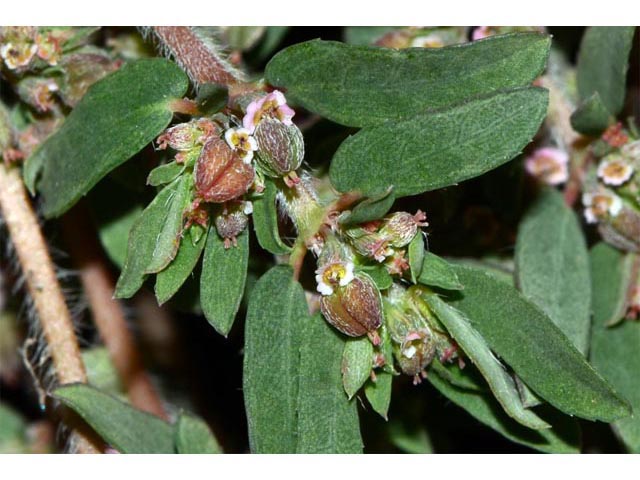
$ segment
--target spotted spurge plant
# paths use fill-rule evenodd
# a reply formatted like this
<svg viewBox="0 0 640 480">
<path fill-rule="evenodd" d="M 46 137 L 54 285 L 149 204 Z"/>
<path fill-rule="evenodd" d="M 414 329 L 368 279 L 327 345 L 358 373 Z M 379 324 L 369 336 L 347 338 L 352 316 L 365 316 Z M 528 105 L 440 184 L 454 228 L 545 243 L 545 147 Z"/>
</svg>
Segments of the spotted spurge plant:
<svg viewBox="0 0 640 480">
<path fill-rule="evenodd" d="M 492 430 L 513 442 L 541 452 L 579 452 L 583 433 L 609 424 L 626 450 L 640 452 L 640 376 L 640 140 L 636 118 L 624 118 L 639 100 L 626 90 L 634 27 L 589 27 L 583 33 L 577 59 L 544 27 L 348 27 L 341 41 L 305 40 L 305 29 L 274 27 L 169 27 L 121 28 L 3 27 L 0 31 L 2 73 L 0 203 L 9 243 L 24 281 L 11 277 L 32 303 L 25 336 L 4 326 L 0 335 L 13 335 L 12 358 L 19 342 L 45 417 L 63 427 L 69 451 L 136 453 L 358 453 L 364 451 L 430 451 L 437 436 L 456 437 L 445 425 Z M 233 437 L 214 419 L 228 415 L 171 392 L 171 369 L 150 378 L 143 365 L 157 368 L 159 345 L 153 345 L 154 332 L 166 327 L 195 329 L 214 338 L 198 358 L 210 375 L 228 375 L 237 360 L 243 401 Z M 49 252 L 52 245 L 67 252 L 85 293 L 97 346 L 84 348 L 87 334 L 75 332 L 60 279 Z M 20 413 L 0 404 L 12 426 L 11 449 L 32 451 Z M 122 305 L 138 317 L 139 338 L 133 338 Z M 213 352 L 213 344 L 237 353 Z M 179 354 L 189 359 L 190 344 Z"/>
</svg>

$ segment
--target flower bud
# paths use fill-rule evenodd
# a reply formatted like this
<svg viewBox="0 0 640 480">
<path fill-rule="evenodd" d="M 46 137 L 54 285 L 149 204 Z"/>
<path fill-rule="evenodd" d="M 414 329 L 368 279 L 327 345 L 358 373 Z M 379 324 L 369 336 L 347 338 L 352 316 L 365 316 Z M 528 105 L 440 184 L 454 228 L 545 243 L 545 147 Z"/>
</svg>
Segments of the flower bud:
<svg viewBox="0 0 640 480">
<path fill-rule="evenodd" d="M 397 212 L 385 217 L 384 222 L 379 231 L 382 236 L 388 239 L 390 245 L 397 248 L 407 246 L 415 236 L 419 227 L 428 226 L 425 214 L 419 210 L 414 216 L 406 212 Z"/>
<path fill-rule="evenodd" d="M 30 76 L 25 78 L 18 83 L 18 93 L 22 100 L 29 104 L 40 112 L 47 112 L 51 110 L 55 104 L 55 93 L 59 90 L 58 85 L 54 80 L 43 77 L 34 77 Z"/>
<path fill-rule="evenodd" d="M 326 270 L 323 277 L 328 277 L 327 272 L 333 277 L 324 279 L 335 286 L 332 294 L 322 296 L 320 303 L 321 311 L 328 322 L 343 334 L 353 337 L 357 337 L 367 334 L 374 338 L 378 336 L 374 332 L 382 323 L 382 303 L 379 291 L 371 278 L 363 273 L 356 273 L 353 279 L 344 286 L 340 284 L 340 279 L 344 278 L 340 274 L 334 275 L 332 271 Z"/>
<path fill-rule="evenodd" d="M 194 171 L 196 192 L 198 197 L 206 202 L 221 203 L 237 198 L 246 193 L 254 181 L 255 171 L 251 165 L 244 163 L 238 154 L 232 150 L 224 140 L 214 136 L 204 146 L 198 158 Z"/>
<path fill-rule="evenodd" d="M 258 125 L 255 131 L 254 136 L 258 144 L 257 161 L 260 166 L 267 175 L 273 177 L 282 177 L 295 170 L 300 166 L 304 156 L 304 142 L 302 134 L 295 124 L 287 125 L 277 119 L 269 118 L 265 118 Z"/>
<path fill-rule="evenodd" d="M 252 211 L 251 202 L 233 202 L 229 205 L 225 206 L 224 211 L 216 217 L 215 222 L 217 232 L 224 240 L 225 248 L 230 248 L 232 244 L 237 245 L 236 237 L 242 233 L 246 228 L 248 224 L 248 216 Z"/>
</svg>

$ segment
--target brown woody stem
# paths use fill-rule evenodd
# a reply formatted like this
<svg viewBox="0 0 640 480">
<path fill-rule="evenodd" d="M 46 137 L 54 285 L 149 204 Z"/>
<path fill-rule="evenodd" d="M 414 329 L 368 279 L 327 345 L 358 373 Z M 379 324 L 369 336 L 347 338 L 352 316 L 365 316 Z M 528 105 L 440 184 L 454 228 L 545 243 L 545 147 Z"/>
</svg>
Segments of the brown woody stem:
<svg viewBox="0 0 640 480">
<path fill-rule="evenodd" d="M 46 243 L 39 226 L 38 221 L 29 201 L 20 173 L 19 169 L 7 167 L 0 162 L 0 208 L 18 257 L 26 282 L 27 288 L 32 299 L 52 358 L 56 376 L 60 384 L 79 382 L 86 383 L 87 377 L 70 314 L 56 276 L 54 265 L 50 257 Z M 75 431 L 74 443 L 79 453 L 99 453 L 87 437 Z"/>
</svg>

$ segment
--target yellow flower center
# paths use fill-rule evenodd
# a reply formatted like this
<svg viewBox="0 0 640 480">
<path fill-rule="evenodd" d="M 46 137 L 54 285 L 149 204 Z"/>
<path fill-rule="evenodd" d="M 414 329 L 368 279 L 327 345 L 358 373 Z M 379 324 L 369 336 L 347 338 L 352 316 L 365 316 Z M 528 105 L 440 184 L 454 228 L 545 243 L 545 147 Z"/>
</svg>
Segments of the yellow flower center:
<svg viewBox="0 0 640 480">
<path fill-rule="evenodd" d="M 341 264 L 337 263 L 331 265 L 327 267 L 323 273 L 323 279 L 324 283 L 335 285 L 339 284 L 340 280 L 341 280 L 345 277 L 347 273 L 346 268 Z"/>
</svg>

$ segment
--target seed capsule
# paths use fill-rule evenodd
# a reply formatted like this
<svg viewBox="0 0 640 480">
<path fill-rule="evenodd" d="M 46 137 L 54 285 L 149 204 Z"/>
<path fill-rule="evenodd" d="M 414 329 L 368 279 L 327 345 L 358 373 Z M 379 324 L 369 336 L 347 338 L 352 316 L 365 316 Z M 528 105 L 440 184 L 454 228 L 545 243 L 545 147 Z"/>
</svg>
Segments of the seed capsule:
<svg viewBox="0 0 640 480">
<path fill-rule="evenodd" d="M 256 129 L 254 135 L 258 145 L 258 150 L 256 160 L 267 176 L 275 177 L 282 177 L 295 170 L 300 166 L 304 156 L 304 142 L 302 134 L 296 125 L 286 125 L 277 119 L 271 118 L 265 118 L 261 120 Z"/>
<path fill-rule="evenodd" d="M 327 321 L 338 330 L 346 335 L 353 337 L 358 337 L 369 333 L 375 338 L 374 332 L 382 323 L 382 303 L 379 291 L 370 277 L 363 273 L 356 273 L 354 278 L 345 286 L 335 285 L 333 293 L 329 295 L 323 295 L 320 302 L 322 312 Z"/>
<path fill-rule="evenodd" d="M 194 171 L 197 196 L 205 202 L 222 203 L 239 197 L 247 192 L 254 180 L 255 172 L 252 166 L 244 163 L 238 154 L 231 149 L 224 140 L 214 137 L 205 144 L 198 158 Z"/>
<path fill-rule="evenodd" d="M 426 219 L 426 215 L 419 210 L 414 216 L 406 212 L 396 212 L 385 218 L 382 226 L 379 232 L 383 237 L 388 239 L 390 245 L 397 248 L 407 246 L 415 236 L 419 227 L 428 226 Z"/>
</svg>

